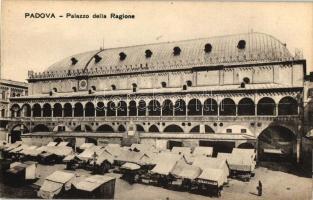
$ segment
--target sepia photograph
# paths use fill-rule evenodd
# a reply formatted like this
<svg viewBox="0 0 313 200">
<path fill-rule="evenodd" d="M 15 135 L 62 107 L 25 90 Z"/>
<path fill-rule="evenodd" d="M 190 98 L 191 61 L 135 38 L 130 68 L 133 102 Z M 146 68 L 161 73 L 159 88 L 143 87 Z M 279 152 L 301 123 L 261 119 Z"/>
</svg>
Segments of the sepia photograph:
<svg viewBox="0 0 313 200">
<path fill-rule="evenodd" d="M 31 0 L 1 0 L 0 115 L 0 199 L 105 199 L 128 200 L 206 200 L 214 199 L 231 200 L 312 200 L 313 93 L 313 2 L 293 2 L 161 1 Z"/>
</svg>

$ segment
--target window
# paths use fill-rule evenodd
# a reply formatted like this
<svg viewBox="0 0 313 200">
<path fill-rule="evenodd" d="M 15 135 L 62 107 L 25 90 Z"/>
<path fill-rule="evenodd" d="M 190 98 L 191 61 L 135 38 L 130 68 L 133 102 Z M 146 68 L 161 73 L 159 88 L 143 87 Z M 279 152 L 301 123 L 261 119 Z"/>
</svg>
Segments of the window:
<svg viewBox="0 0 313 200">
<path fill-rule="evenodd" d="M 91 86 L 91 89 L 95 91 L 96 91 L 96 86 Z"/>
<path fill-rule="evenodd" d="M 119 55 L 120 57 L 121 62 L 122 61 L 126 59 L 127 55 L 123 52 L 122 51 Z"/>
<path fill-rule="evenodd" d="M 72 65 L 74 65 L 79 61 L 74 57 L 72 57 L 71 60 Z"/>
<path fill-rule="evenodd" d="M 191 87 L 192 85 L 192 81 L 189 80 L 186 82 L 188 87 Z"/>
<path fill-rule="evenodd" d="M 77 88 L 76 87 L 72 87 L 73 92 L 77 92 Z"/>
<path fill-rule="evenodd" d="M 232 129 L 226 129 L 226 133 L 232 133 Z"/>
<path fill-rule="evenodd" d="M 56 92 L 57 92 L 57 88 L 53 88 L 53 91 Z"/>
<path fill-rule="evenodd" d="M 98 55 L 96 55 L 94 56 L 95 62 L 96 63 L 100 62 L 102 58 Z"/>
<path fill-rule="evenodd" d="M 241 88 L 245 88 L 245 83 L 243 81 L 240 86 Z"/>
<path fill-rule="evenodd" d="M 185 85 L 183 85 L 183 90 L 187 90 L 187 86 Z"/>
<path fill-rule="evenodd" d="M 244 40 L 240 40 L 238 43 L 237 48 L 243 50 L 241 49 L 245 49 L 246 43 L 246 41 Z"/>
<path fill-rule="evenodd" d="M 244 77 L 243 80 L 243 81 L 245 84 L 249 84 L 250 83 L 250 79 L 248 77 Z"/>
<path fill-rule="evenodd" d="M 4 91 L 2 91 L 2 99 L 5 100 L 6 98 L 6 92 Z"/>
<path fill-rule="evenodd" d="M 241 129 L 241 133 L 246 133 L 248 131 L 245 129 Z"/>
<path fill-rule="evenodd" d="M 161 85 L 164 89 L 167 85 L 166 82 L 161 82 Z"/>
<path fill-rule="evenodd" d="M 152 55 L 152 51 L 149 49 L 145 51 L 145 54 L 146 58 L 150 58 Z"/>
<path fill-rule="evenodd" d="M 111 88 L 113 91 L 116 90 L 116 86 L 115 85 L 111 85 Z"/>
<path fill-rule="evenodd" d="M 308 98 L 313 98 L 313 88 L 310 88 L 308 91 Z"/>
<path fill-rule="evenodd" d="M 209 43 L 208 42 L 205 46 L 204 50 L 206 53 L 210 53 L 212 50 L 212 45 Z"/>
<path fill-rule="evenodd" d="M 173 50 L 173 55 L 176 56 L 180 55 L 181 51 L 182 50 L 178 47 L 174 47 Z"/>
<path fill-rule="evenodd" d="M 133 92 L 137 92 L 137 84 L 133 83 L 132 85 L 133 89 Z"/>
<path fill-rule="evenodd" d="M 13 92 L 12 97 L 15 97 L 17 95 L 14 93 Z"/>
</svg>

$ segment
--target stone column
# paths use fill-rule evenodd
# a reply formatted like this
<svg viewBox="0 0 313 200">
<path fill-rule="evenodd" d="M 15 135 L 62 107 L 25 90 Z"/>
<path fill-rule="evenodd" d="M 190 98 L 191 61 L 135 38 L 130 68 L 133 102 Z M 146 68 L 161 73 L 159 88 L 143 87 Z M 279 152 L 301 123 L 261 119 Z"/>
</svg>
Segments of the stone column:
<svg viewBox="0 0 313 200">
<path fill-rule="evenodd" d="M 74 108 L 73 106 L 72 111 L 72 117 L 74 117 L 75 106 Z"/>
<path fill-rule="evenodd" d="M 63 107 L 61 111 L 62 112 L 61 115 L 63 119 L 64 116 L 64 109 Z"/>
</svg>

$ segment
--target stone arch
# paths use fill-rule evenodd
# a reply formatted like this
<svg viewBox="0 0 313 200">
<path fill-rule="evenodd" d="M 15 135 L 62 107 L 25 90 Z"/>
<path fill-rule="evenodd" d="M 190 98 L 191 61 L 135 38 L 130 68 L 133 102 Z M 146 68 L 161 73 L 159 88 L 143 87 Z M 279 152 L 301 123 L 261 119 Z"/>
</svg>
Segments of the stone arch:
<svg viewBox="0 0 313 200">
<path fill-rule="evenodd" d="M 297 135 L 290 129 L 284 126 L 278 125 L 271 125 L 263 130 L 258 137 L 258 150 L 259 158 L 262 160 L 267 158 L 267 154 L 266 156 L 264 149 L 280 149 L 286 159 L 286 160 L 290 160 L 293 158 Z"/>
<path fill-rule="evenodd" d="M 42 124 L 37 124 L 39 125 L 34 126 L 32 130 L 32 132 L 50 132 L 50 130 L 46 125 Z"/>
<path fill-rule="evenodd" d="M 73 116 L 73 112 L 72 114 L 73 110 L 72 105 L 69 103 L 65 103 L 64 106 L 64 117 L 72 117 Z"/>
<path fill-rule="evenodd" d="M 151 100 L 148 105 L 148 112 L 149 116 L 160 116 L 161 114 L 161 106 L 159 101 L 157 100 Z"/>
<path fill-rule="evenodd" d="M 88 102 L 87 104 L 86 102 L 85 109 L 85 116 L 88 117 L 94 117 L 95 115 L 95 107 L 93 103 L 92 102 Z"/>
<path fill-rule="evenodd" d="M 176 101 L 174 107 L 174 115 L 177 116 L 185 116 L 186 114 L 186 103 L 183 99 L 179 99 L 177 100 Z"/>
<path fill-rule="evenodd" d="M 255 115 L 255 105 L 252 99 L 248 98 L 243 98 L 239 101 L 238 106 L 238 115 Z"/>
<path fill-rule="evenodd" d="M 23 124 L 18 124 L 13 127 L 12 128 L 10 131 L 10 133 L 11 143 L 15 143 L 17 141 L 21 141 L 21 136 L 22 132 L 21 128 L 23 127 L 24 131 L 23 129 L 23 133 L 28 133 L 29 131 L 27 127 Z"/>
<path fill-rule="evenodd" d="M 103 124 L 101 125 L 97 128 L 96 132 L 109 133 L 114 133 L 114 131 L 113 127 L 107 124 Z"/>
<path fill-rule="evenodd" d="M 237 115 L 236 114 L 236 106 L 234 100 L 233 100 L 230 98 L 226 98 L 222 100 L 219 107 L 220 111 L 220 115 L 229 116 Z"/>
<path fill-rule="evenodd" d="M 32 109 L 33 111 L 33 117 L 41 117 L 41 105 L 37 103 L 35 104 L 34 104 Z"/>
<path fill-rule="evenodd" d="M 11 117 L 20 117 L 21 109 L 19 105 L 18 104 L 14 104 L 12 105 L 10 111 L 11 109 Z"/>
<path fill-rule="evenodd" d="M 165 127 L 163 132 L 172 132 L 183 133 L 184 131 L 181 127 L 175 124 L 170 124 L 172 125 L 167 125 L 169 126 Z"/>
<path fill-rule="evenodd" d="M 96 112 L 96 116 L 105 116 L 105 104 L 102 102 L 97 102 L 96 109 L 95 107 Z"/>
<path fill-rule="evenodd" d="M 190 131 L 190 133 L 200 133 L 200 125 L 197 125 L 193 127 Z M 204 126 L 205 128 L 205 133 L 214 133 L 214 131 L 210 126 L 206 125 Z"/>
<path fill-rule="evenodd" d="M 84 109 L 82 104 L 78 102 L 78 104 L 77 102 L 74 106 L 74 117 L 83 117 L 84 113 Z"/>
<path fill-rule="evenodd" d="M 42 110 L 43 109 L 42 113 L 43 111 L 43 117 L 51 117 L 52 115 L 52 109 L 50 104 L 49 103 L 45 103 L 43 106 Z"/>
<path fill-rule="evenodd" d="M 74 129 L 75 132 L 92 132 L 92 130 L 91 126 L 84 124 L 86 125 L 79 125 L 76 127 Z"/>
<path fill-rule="evenodd" d="M 158 132 L 159 133 L 160 132 L 158 127 L 154 124 L 155 125 L 152 125 L 149 127 L 148 132 L 155 132 L 153 133 Z"/>
<path fill-rule="evenodd" d="M 297 115 L 298 113 L 298 105 L 297 100 L 289 96 L 285 97 L 284 97 L 279 101 L 278 106 L 278 115 Z"/>
<path fill-rule="evenodd" d="M 54 103 L 53 110 L 53 117 L 62 117 L 62 105 L 60 103 L 56 103 L 55 105 Z"/>
<path fill-rule="evenodd" d="M 29 104 L 25 104 L 22 106 L 23 114 L 24 112 L 24 117 L 31 117 L 31 106 Z"/>
<path fill-rule="evenodd" d="M 115 104 L 113 101 L 109 101 L 107 104 L 107 116 L 115 116 L 116 115 L 116 111 Z"/>
<path fill-rule="evenodd" d="M 169 99 L 167 99 L 163 101 L 162 108 L 162 115 L 165 116 L 173 116 L 173 104 L 171 100 Z"/>
<path fill-rule="evenodd" d="M 138 106 L 137 110 L 138 116 L 146 116 L 146 102 L 144 100 L 140 100 L 138 104 Z"/>
<path fill-rule="evenodd" d="M 136 124 L 136 131 L 139 132 L 145 132 L 144 127 L 142 125 Z"/>
<path fill-rule="evenodd" d="M 127 111 L 128 113 L 127 108 L 127 103 L 124 101 L 119 101 L 118 105 L 117 106 L 117 116 L 127 116 Z"/>
<path fill-rule="evenodd" d="M 137 116 L 137 106 L 136 101 L 132 100 L 129 102 L 129 116 Z"/>
<path fill-rule="evenodd" d="M 119 125 L 117 130 L 119 130 L 117 131 L 122 133 L 126 132 L 126 129 L 124 125 Z"/>
<path fill-rule="evenodd" d="M 191 99 L 188 104 L 188 115 L 202 115 L 202 105 L 200 100 L 198 99 Z"/>
<path fill-rule="evenodd" d="M 212 98 L 209 98 L 204 101 L 203 110 L 203 115 L 217 115 L 218 113 L 218 105 L 216 100 Z"/>
<path fill-rule="evenodd" d="M 272 98 L 268 97 L 264 97 L 262 98 L 258 101 L 257 108 L 257 115 L 274 115 L 276 114 L 275 109 L 275 105 L 276 105 L 274 100 Z"/>
</svg>

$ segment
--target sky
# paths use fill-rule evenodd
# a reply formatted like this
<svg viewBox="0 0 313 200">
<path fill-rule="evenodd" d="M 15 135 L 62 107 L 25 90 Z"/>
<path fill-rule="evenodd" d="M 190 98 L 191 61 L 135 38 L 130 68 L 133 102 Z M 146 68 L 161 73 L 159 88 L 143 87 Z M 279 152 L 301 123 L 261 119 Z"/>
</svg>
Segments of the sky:
<svg viewBox="0 0 313 200">
<path fill-rule="evenodd" d="M 87 51 L 99 49 L 101 47 L 108 48 L 162 42 L 174 41 L 248 32 L 252 31 L 270 34 L 286 44 L 290 52 L 294 54 L 296 48 L 302 50 L 304 57 L 307 61 L 307 71 L 313 71 L 313 3 L 255 3 L 249 2 L 239 3 L 231 2 L 177 1 L 132 2 L 86 1 L 31 1 L 3 0 L 1 7 L 1 78 L 21 81 L 25 81 L 29 69 L 41 73 L 52 64 L 62 59 L 75 54 Z M 25 13 L 54 13 L 57 18 L 25 18 Z M 121 20 L 109 18 L 111 13 L 136 15 L 134 19 L 127 19 Z M 66 13 L 77 14 L 90 14 L 90 19 L 66 18 Z M 107 14 L 107 19 L 92 19 L 92 14 Z"/>
</svg>

